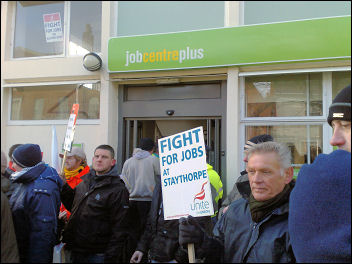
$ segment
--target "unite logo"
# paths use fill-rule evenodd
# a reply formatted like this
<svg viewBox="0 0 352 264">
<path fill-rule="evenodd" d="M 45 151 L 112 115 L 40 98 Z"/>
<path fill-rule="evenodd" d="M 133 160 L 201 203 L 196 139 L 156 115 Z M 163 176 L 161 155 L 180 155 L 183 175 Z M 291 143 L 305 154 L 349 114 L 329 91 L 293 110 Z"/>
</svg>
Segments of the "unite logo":
<svg viewBox="0 0 352 264">
<path fill-rule="evenodd" d="M 195 211 L 195 214 L 198 215 L 202 215 L 210 213 L 210 209 L 209 211 L 210 205 L 208 201 L 203 201 L 205 197 L 205 192 L 204 188 L 208 181 L 206 181 L 206 182 L 202 184 L 201 191 L 195 195 L 193 202 L 193 203 L 190 204 L 190 207 L 191 211 Z M 196 201 L 196 200 L 201 200 L 197 202 Z"/>
<path fill-rule="evenodd" d="M 195 195 L 194 200 L 195 201 L 196 199 L 201 200 L 203 200 L 205 197 L 205 192 L 204 188 L 205 184 L 209 181 L 207 181 L 204 183 L 203 184 L 201 188 L 201 191 L 197 194 Z"/>
</svg>

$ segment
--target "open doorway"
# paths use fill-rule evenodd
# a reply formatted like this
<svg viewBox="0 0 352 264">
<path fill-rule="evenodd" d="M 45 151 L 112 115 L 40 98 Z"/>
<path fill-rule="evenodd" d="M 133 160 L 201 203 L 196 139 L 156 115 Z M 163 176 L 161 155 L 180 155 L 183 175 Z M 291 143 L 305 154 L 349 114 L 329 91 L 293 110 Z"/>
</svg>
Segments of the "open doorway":
<svg viewBox="0 0 352 264">
<path fill-rule="evenodd" d="M 220 143 L 221 119 L 211 118 L 213 119 L 162 119 L 156 120 L 134 119 L 127 118 L 129 119 L 125 119 L 125 142 L 124 149 L 125 151 L 124 160 L 128 159 L 132 155 L 134 147 L 137 147 L 141 138 L 149 137 L 157 143 L 158 139 L 172 135 L 201 126 L 203 127 L 205 144 L 209 146 L 209 154 L 206 161 L 213 166 L 216 171 L 219 171 L 221 163 Z"/>
</svg>

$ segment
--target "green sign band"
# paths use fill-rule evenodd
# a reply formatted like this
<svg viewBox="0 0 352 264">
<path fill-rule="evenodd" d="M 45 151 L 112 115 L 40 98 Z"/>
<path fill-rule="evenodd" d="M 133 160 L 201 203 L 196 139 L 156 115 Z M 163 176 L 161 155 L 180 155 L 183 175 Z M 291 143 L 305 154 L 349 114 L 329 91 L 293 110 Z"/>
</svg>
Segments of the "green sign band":
<svg viewBox="0 0 352 264">
<path fill-rule="evenodd" d="M 108 72 L 148 71 L 193 68 L 214 67 L 236 65 L 252 65 L 266 63 L 271 63 L 347 59 L 351 58 L 351 16 L 295 21 L 290 22 L 245 26 L 185 32 L 127 37 L 110 38 L 108 46 Z"/>
</svg>

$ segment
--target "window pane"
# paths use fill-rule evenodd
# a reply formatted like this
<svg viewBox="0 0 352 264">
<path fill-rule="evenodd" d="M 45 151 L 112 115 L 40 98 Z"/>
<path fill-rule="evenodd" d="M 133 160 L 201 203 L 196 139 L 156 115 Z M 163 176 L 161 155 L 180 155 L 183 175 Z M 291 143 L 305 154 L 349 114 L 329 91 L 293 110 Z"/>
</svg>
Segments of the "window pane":
<svg viewBox="0 0 352 264">
<path fill-rule="evenodd" d="M 87 84 L 80 86 L 78 94 L 79 98 L 80 109 L 79 110 L 79 118 L 84 119 L 99 119 L 100 117 L 100 83 L 95 83 L 97 84 Z"/>
<path fill-rule="evenodd" d="M 160 33 L 184 31 L 214 28 L 224 27 L 224 1 L 140 1 L 118 1 L 118 36 L 125 36 Z"/>
<path fill-rule="evenodd" d="M 76 94 L 77 84 L 71 84 L 69 85 L 56 85 L 36 87 L 20 87 L 12 88 L 11 120 L 57 120 L 68 119 L 72 106 L 76 101 Z M 79 111 L 78 118 L 83 119 L 95 119 L 99 118 L 100 100 L 100 83 L 96 84 L 86 84 L 78 88 L 78 94 L 80 107 Z"/>
<path fill-rule="evenodd" d="M 339 91 L 346 87 L 346 86 L 351 84 L 351 73 L 350 71 L 346 71 L 344 72 L 333 72 L 332 75 L 332 99 L 334 99 Z"/>
<path fill-rule="evenodd" d="M 246 113 L 246 117 L 274 117 L 297 116 L 307 116 L 307 99 L 309 96 L 309 114 L 315 116 L 322 116 L 322 73 L 315 73 L 313 74 L 301 74 L 279 75 L 272 75 L 249 77 L 245 78 Z"/>
<path fill-rule="evenodd" d="M 71 1 L 70 31 L 70 35 L 69 52 L 70 55 L 84 55 L 89 52 L 101 52 L 101 26 L 102 4 L 100 1 Z"/>
<path fill-rule="evenodd" d="M 14 41 L 14 58 L 31 57 L 58 55 L 63 54 L 64 40 L 64 29 L 63 25 L 64 15 L 64 1 L 58 1 L 57 2 L 51 1 L 46 4 L 42 1 L 38 2 L 32 1 L 17 1 L 15 34 Z"/>
<path fill-rule="evenodd" d="M 246 126 L 246 138 L 247 140 L 255 136 L 262 134 L 268 134 L 274 137 L 274 141 L 284 143 L 291 149 L 292 159 L 292 163 L 297 165 L 301 165 L 307 163 L 312 163 L 318 154 L 322 153 L 322 125 L 276 125 L 278 126 L 271 125 L 266 126 Z"/>
<path fill-rule="evenodd" d="M 266 23 L 288 21 L 306 19 L 327 17 L 338 16 L 351 15 L 351 1 L 244 1 L 244 25 Z"/>
</svg>

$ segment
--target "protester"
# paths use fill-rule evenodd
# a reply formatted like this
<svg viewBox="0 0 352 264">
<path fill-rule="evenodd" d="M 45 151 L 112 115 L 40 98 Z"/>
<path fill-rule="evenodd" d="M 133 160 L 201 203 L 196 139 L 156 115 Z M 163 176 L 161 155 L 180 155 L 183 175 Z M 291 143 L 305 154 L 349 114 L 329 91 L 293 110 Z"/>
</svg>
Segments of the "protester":
<svg viewBox="0 0 352 264">
<path fill-rule="evenodd" d="M 11 210 L 10 207 L 9 202 L 5 194 L 1 190 L 1 263 L 19 263 L 19 257 L 17 244 L 15 232 L 13 223 Z"/>
<path fill-rule="evenodd" d="M 188 259 L 187 252 L 180 247 L 178 241 L 179 225 L 178 220 L 164 220 L 164 216 L 161 181 L 159 174 L 155 187 L 151 207 L 148 216 L 145 230 L 136 248 L 136 250 L 132 256 L 130 262 L 133 263 L 140 263 L 144 256 L 149 256 L 149 261 L 153 263 L 187 263 Z M 210 224 L 210 217 L 198 217 L 198 222 L 204 227 Z"/>
<path fill-rule="evenodd" d="M 7 160 L 5 165 L 4 165 L 2 165 L 2 178 L 1 182 L 3 191 L 7 197 L 9 200 L 15 188 L 19 185 L 18 183 L 14 183 L 10 181 L 10 177 L 15 171 L 15 170 L 12 165 L 13 165 L 12 154 L 13 152 L 17 147 L 23 145 L 21 144 L 16 144 L 12 146 L 11 146 L 8 153 L 9 159 L 8 167 L 6 167 L 7 162 Z M 6 155 L 2 153 L 2 159 L 6 159 Z M 3 170 L 3 166 L 6 168 L 4 169 Z"/>
<path fill-rule="evenodd" d="M 75 188 L 81 181 L 81 177 L 89 172 L 90 169 L 88 165 L 87 166 L 86 156 L 82 148 L 78 147 L 72 147 L 71 151 L 66 153 L 65 163 L 64 167 L 64 171 L 62 177 L 65 177 L 67 183 L 71 188 Z M 59 217 L 58 234 L 58 240 L 57 242 L 58 244 L 61 238 L 61 233 L 71 214 L 65 207 L 63 204 L 61 204 Z M 63 158 L 64 154 L 59 154 L 60 158 Z"/>
<path fill-rule="evenodd" d="M 5 153 L 1 150 L 1 263 L 10 263 L 19 262 L 18 248 L 17 247 L 16 237 L 13 224 L 12 215 L 8 199 L 4 193 L 7 192 L 10 186 L 10 180 L 4 176 L 5 171 L 7 166 L 7 159 Z"/>
<path fill-rule="evenodd" d="M 287 225 L 289 196 L 294 184 L 291 180 L 293 176 L 293 169 L 291 165 L 291 153 L 287 146 L 274 142 L 266 142 L 252 146 L 248 151 L 248 162 L 247 167 L 250 189 L 249 193 L 241 193 L 243 198 L 231 203 L 227 212 L 219 220 L 213 230 L 213 236 L 206 235 L 194 222 L 195 217 L 180 218 L 179 239 L 181 245 L 185 246 L 189 243 L 194 243 L 199 257 L 206 256 L 206 261 L 217 262 L 233 262 L 237 263 L 244 262 L 294 262 L 295 260 L 290 244 Z"/>
<path fill-rule="evenodd" d="M 93 167 L 88 174 L 81 177 L 82 182 L 72 189 L 69 184 L 65 183 L 61 193 L 62 201 L 63 205 L 72 213 L 63 232 L 63 242 L 66 243 L 66 249 L 71 250 L 72 262 L 85 263 L 122 262 L 124 244 L 126 237 L 125 231 L 127 227 L 127 220 L 128 202 L 129 194 L 123 182 L 118 175 L 114 151 L 112 147 L 108 145 L 100 145 L 95 149 L 93 159 Z M 64 183 L 67 180 L 62 176 Z"/>
<path fill-rule="evenodd" d="M 9 161 L 8 167 L 7 167 L 5 172 L 4 175 L 5 177 L 10 178 L 11 174 L 16 171 L 13 167 L 12 164 L 13 166 L 12 154 L 13 152 L 17 147 L 23 145 L 21 144 L 15 144 L 11 146 L 8 153 Z"/>
<path fill-rule="evenodd" d="M 338 93 L 329 109 L 328 122 L 332 127 L 334 131 L 330 143 L 333 147 L 337 145 L 338 149 L 329 154 L 319 154 L 312 164 L 308 165 L 303 165 L 297 177 L 297 181 L 296 186 L 292 192 L 290 200 L 289 227 L 293 251 L 298 262 L 331 262 L 340 263 L 344 262 L 351 263 L 351 86 L 349 85 Z"/>
<path fill-rule="evenodd" d="M 62 186 L 62 182 L 55 169 L 50 167 L 42 161 L 42 156 L 40 147 L 36 144 L 23 144 L 15 149 L 12 156 L 14 162 L 13 166 L 16 172 L 11 175 L 10 180 L 19 184 L 14 191 L 11 197 L 10 201 L 20 258 L 20 262 L 32 262 L 36 263 L 51 262 L 52 260 L 57 228 L 57 220 L 59 212 L 60 202 L 60 190 Z"/>
<path fill-rule="evenodd" d="M 221 179 L 219 175 L 213 168 L 214 167 L 207 163 L 207 174 L 208 174 L 211 185 L 212 200 L 214 209 L 214 213 L 211 217 L 212 220 L 214 224 L 216 223 L 217 219 L 218 209 L 221 204 L 222 199 L 223 195 L 223 185 Z M 206 152 L 207 158 L 209 154 L 209 148 L 206 144 L 205 146 Z"/>
<path fill-rule="evenodd" d="M 7 160 L 6 156 L 2 150 L 1 153 L 1 189 L 5 194 L 9 191 L 10 187 L 10 180 L 6 177 L 5 176 L 6 169 L 7 165 Z"/>
<path fill-rule="evenodd" d="M 228 207 L 232 202 L 241 198 L 242 196 L 239 190 L 243 189 L 244 188 L 249 188 L 248 181 L 248 175 L 246 170 L 243 170 L 238 178 L 233 188 L 222 203 L 222 206 L 219 211 L 219 218 L 227 211 Z M 256 144 L 262 143 L 264 142 L 273 141 L 273 140 L 272 136 L 266 134 L 262 134 L 252 138 L 247 141 L 244 147 L 244 158 L 243 160 L 246 164 L 248 161 L 248 150 L 254 146 Z M 243 190 L 245 192 L 249 192 L 244 190 Z"/>
<path fill-rule="evenodd" d="M 129 241 L 131 250 L 130 254 L 132 254 L 139 239 L 144 231 L 147 219 L 146 217 L 150 209 L 154 187 L 155 187 L 155 180 L 160 173 L 159 159 L 152 155 L 154 151 L 155 147 L 154 141 L 149 138 L 142 138 L 140 141 L 139 147 L 134 150 L 132 157 L 125 161 L 122 171 L 121 176 L 130 194 L 129 199 L 129 207 L 128 220 L 131 228 L 130 233 L 131 236 Z"/>
</svg>

